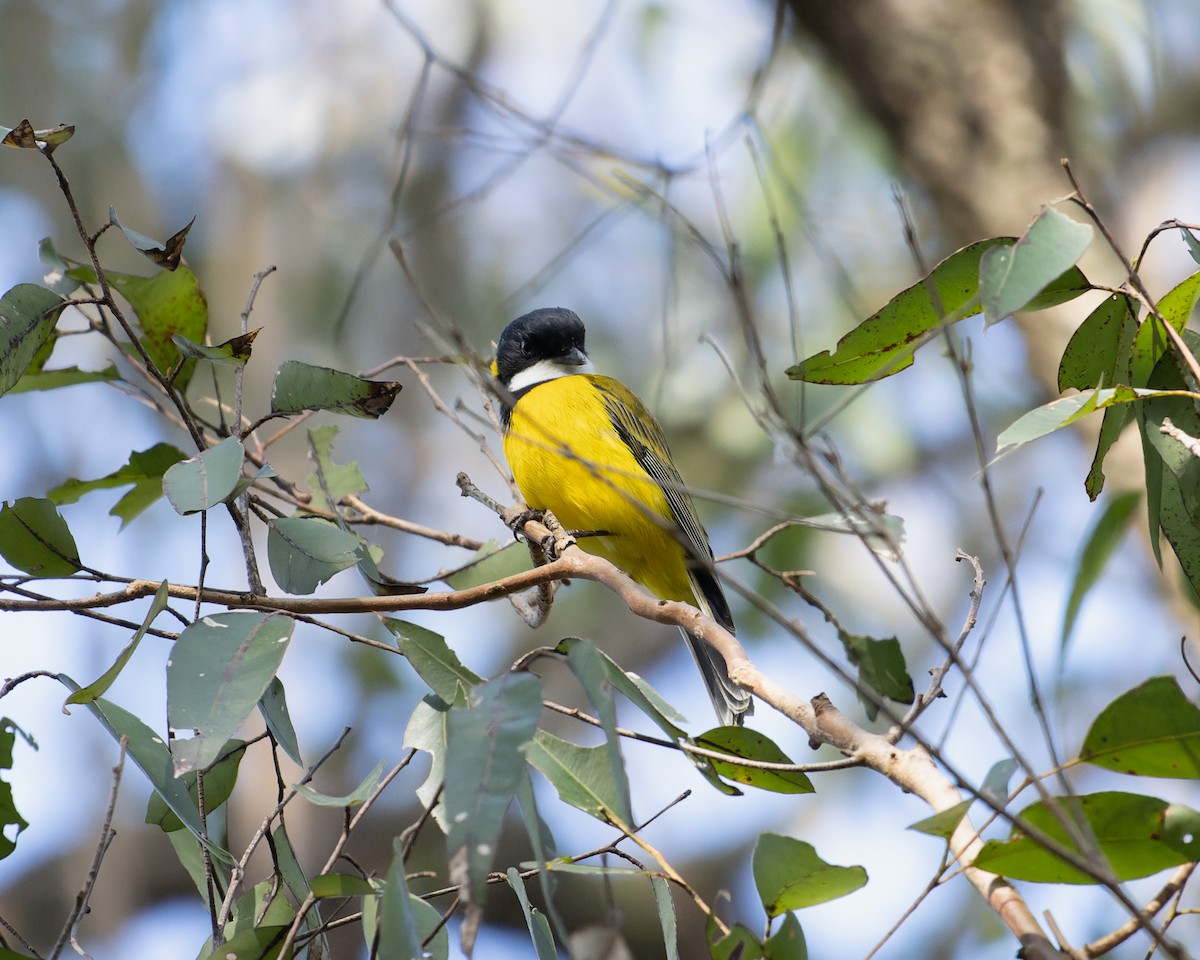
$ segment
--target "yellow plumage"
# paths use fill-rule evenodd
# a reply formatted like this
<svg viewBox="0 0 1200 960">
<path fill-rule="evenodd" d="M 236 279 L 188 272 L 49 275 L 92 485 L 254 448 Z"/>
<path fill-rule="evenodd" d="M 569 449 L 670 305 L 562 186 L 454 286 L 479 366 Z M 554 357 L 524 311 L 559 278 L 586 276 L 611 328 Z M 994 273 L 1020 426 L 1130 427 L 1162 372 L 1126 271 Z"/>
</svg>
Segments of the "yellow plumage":
<svg viewBox="0 0 1200 960">
<path fill-rule="evenodd" d="M 712 565 L 712 556 L 705 533 L 654 417 L 635 395 L 615 379 L 586 372 L 585 331 L 581 320 L 569 310 L 553 308 L 534 311 L 510 323 L 500 335 L 493 371 L 504 388 L 504 449 L 515 480 L 530 508 L 551 511 L 567 530 L 586 534 L 577 540 L 581 549 L 606 558 L 658 598 L 693 603 L 732 633 L 733 620 Z M 700 638 L 684 632 L 722 724 L 739 723 L 753 709 L 749 692 L 731 681 L 723 657 Z"/>
</svg>

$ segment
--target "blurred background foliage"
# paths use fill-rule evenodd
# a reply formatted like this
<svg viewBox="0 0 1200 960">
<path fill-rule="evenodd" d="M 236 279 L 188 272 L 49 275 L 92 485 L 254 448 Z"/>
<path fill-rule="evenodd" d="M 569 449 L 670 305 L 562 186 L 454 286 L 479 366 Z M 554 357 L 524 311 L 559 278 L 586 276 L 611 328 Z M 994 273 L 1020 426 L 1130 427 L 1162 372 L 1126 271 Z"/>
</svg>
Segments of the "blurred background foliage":
<svg viewBox="0 0 1200 960">
<path fill-rule="evenodd" d="M 388 357 L 453 357 L 452 326 L 483 356 L 505 322 L 533 306 L 567 305 L 586 319 L 594 361 L 644 395 L 665 425 L 684 476 L 711 496 L 701 505 L 717 554 L 743 547 L 777 518 L 825 511 L 811 482 L 779 457 L 737 389 L 755 396 L 758 374 L 736 307 L 743 296 L 761 339 L 771 382 L 800 426 L 842 406 L 824 426 L 854 484 L 906 520 L 907 557 L 930 604 L 952 625 L 965 614 L 969 575 L 952 562 L 956 546 L 981 557 L 991 583 L 975 665 L 1009 730 L 1036 739 L 999 552 L 981 504 L 978 460 L 954 370 L 929 346 L 912 370 L 856 395 L 786 382 L 785 367 L 833 342 L 917 276 L 894 194 L 904 195 L 929 264 L 975 238 L 1020 232 L 1041 206 L 1070 192 L 1058 160 L 1067 155 L 1128 255 L 1162 219 L 1200 220 L 1199 21 L 1189 0 L 862 0 L 853 4 L 696 0 L 659 2 L 206 0 L 165 5 L 144 0 L 0 0 L 0 123 L 76 124 L 77 136 L 58 153 L 93 230 L 115 205 L 124 223 L 163 238 L 197 215 L 186 253 L 209 298 L 213 342 L 235 335 L 253 273 L 277 264 L 253 307 L 259 335 L 248 379 L 248 408 L 266 410 L 274 366 L 290 357 L 350 370 L 376 370 Z M 1063 434 L 1003 462 L 993 474 L 1010 542 L 1020 541 L 1021 607 L 1042 681 L 1055 691 L 1054 726 L 1070 751 L 1098 708 L 1139 678 L 1179 670 L 1178 638 L 1195 617 L 1132 536 L 1085 607 L 1059 674 L 1058 634 L 1075 554 L 1093 513 L 1083 491 L 1087 444 Z M 821 780 L 814 798 L 692 796 L 649 833 L 705 891 L 748 889 L 745 847 L 764 828 L 821 840 L 826 860 L 866 865 L 875 897 L 865 924 L 859 895 L 804 914 L 814 956 L 860 956 L 879 940 L 938 866 L 937 844 L 899 831 L 925 812 L 861 770 Z M 27 683 L 2 708 L 41 743 L 37 754 L 19 745 L 13 790 L 32 825 L 0 871 L 0 914 L 31 935 L 53 928 L 80 886 L 102 813 L 115 749 L 84 715 L 62 717 L 55 698 Z M 498 496 L 506 489 L 472 440 L 439 414 L 410 370 L 391 370 L 406 390 L 385 420 L 342 425 L 337 456 L 360 461 L 376 509 L 483 540 L 508 533 L 453 486 L 459 469 Z M 420 684 L 402 663 L 301 628 L 282 674 L 303 746 L 316 756 L 348 725 L 355 731 L 327 774 L 351 785 L 383 755 L 394 757 Z M 0 497 L 38 496 L 67 477 L 101 476 L 172 432 L 128 395 L 98 385 L 8 397 L 0 411 Z M 504 606 L 415 619 L 443 633 L 473 670 L 494 674 L 531 645 L 571 634 L 594 636 L 621 664 L 644 674 L 702 727 L 708 707 L 681 646 L 661 628 L 635 621 L 598 588 L 581 584 L 562 594 L 550 625 L 533 635 Z M 208 920 L 153 829 L 140 826 L 145 787 L 127 775 L 115 843 L 89 921 L 97 959 L 187 956 L 205 936 Z M 805 582 L 853 631 L 899 637 L 915 677 L 935 662 L 926 637 L 856 540 L 794 531 L 771 547 L 775 567 L 815 571 Z M 988 330 L 965 324 L 986 437 L 1052 395 L 1056 358 L 1087 303 Z M 86 501 L 65 510 L 87 559 L 104 570 L 195 582 L 195 529 L 161 502 L 125 532 Z M 47 235 L 74 257 L 73 227 L 47 168 L 32 153 L 0 155 L 0 279 L 5 287 L 42 277 L 36 246 Z M 883 956 L 1011 956 L 1012 948 L 964 885 L 950 884 L 900 929 Z M 126 637 L 63 616 L 49 633 L 42 618 L 4 619 L 3 675 L 50 668 L 84 679 L 103 670 Z M 854 694 L 739 601 L 734 610 L 750 654 L 803 696 L 825 690 L 846 707 Z M 927 733 L 976 778 L 1004 755 L 972 702 L 927 714 Z M 466 558 L 462 550 L 381 532 L 390 575 L 421 580 Z M 147 719 L 162 716 L 162 653 L 143 648 L 112 697 Z M 668 777 L 656 753 L 628 750 L 642 817 L 693 785 L 683 764 Z M 387 863 L 392 833 L 415 809 L 400 784 L 356 854 L 368 868 Z M 1077 941 L 1113 925 L 1105 901 L 1059 890 L 1035 892 L 1076 924 Z M 1185 247 L 1172 236 L 1155 242 L 1141 272 L 1159 295 L 1191 271 Z M 428 364 L 431 387 L 478 429 L 479 396 L 456 365 Z M 728 571 L 807 621 L 832 653 L 839 646 L 819 617 L 739 560 Z M 644 892 L 585 888 L 579 911 L 625 910 L 631 932 L 648 909 Z M 241 586 L 236 537 L 212 530 L 213 585 Z M 586 818 L 556 811 L 552 819 L 562 849 L 584 849 L 600 836 Z M 281 472 L 307 475 L 302 430 L 273 449 Z M 755 722 L 800 760 L 812 756 L 793 731 L 761 711 Z M 338 818 L 315 810 L 304 856 L 320 856 Z M 1097 246 L 1082 266 L 1093 280 L 1120 282 L 1116 261 Z M 1137 451 L 1109 473 L 1116 490 L 1140 483 Z M 529 952 L 493 929 L 479 945 L 485 956 Z M 231 810 L 234 835 L 258 825 L 261 804 Z M 115 237 L 106 244 L 110 268 L 141 269 Z M 344 574 L 326 592 L 361 593 L 361 585 Z M 514 904 L 495 903 L 498 919 L 521 923 Z M 99 364 L 81 337 L 73 362 Z M 274 793 L 270 770 L 260 772 L 263 802 Z"/>
</svg>

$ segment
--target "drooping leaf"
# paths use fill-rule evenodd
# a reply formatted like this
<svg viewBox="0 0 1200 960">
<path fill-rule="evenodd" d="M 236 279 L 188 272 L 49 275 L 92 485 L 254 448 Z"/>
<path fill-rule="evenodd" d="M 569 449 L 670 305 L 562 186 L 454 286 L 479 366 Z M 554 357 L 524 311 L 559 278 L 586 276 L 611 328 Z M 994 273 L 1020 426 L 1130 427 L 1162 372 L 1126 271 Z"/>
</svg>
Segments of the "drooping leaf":
<svg viewBox="0 0 1200 960">
<path fill-rule="evenodd" d="M 200 960 L 276 960 L 290 924 L 246 928 L 230 939 L 225 941 L 218 947 L 210 951 L 203 951 Z"/>
<path fill-rule="evenodd" d="M 376 766 L 350 793 L 342 795 L 331 795 L 319 791 L 307 784 L 296 784 L 294 789 L 311 803 L 318 806 L 344 808 L 356 806 L 366 801 L 378 785 L 386 764 L 386 760 L 380 760 Z"/>
<path fill-rule="evenodd" d="M 1140 878 L 1200 858 L 1200 813 L 1180 804 L 1170 804 L 1158 798 L 1119 792 L 1106 792 L 1056 799 L 1059 806 L 1094 837 L 1100 852 L 1117 878 L 1123 881 Z M 1010 878 L 1035 882 L 1090 884 L 1100 882 L 1089 873 L 1067 862 L 1016 827 L 1008 841 L 988 840 L 974 862 L 976 866 Z M 1079 853 L 1060 821 L 1049 808 L 1040 801 L 1022 811 L 1020 819 L 1069 850 Z"/>
<path fill-rule="evenodd" d="M 764 960 L 808 960 L 808 953 L 805 938 L 799 921 L 795 914 L 787 914 L 780 927 L 764 944 Z"/>
<path fill-rule="evenodd" d="M 138 515 L 163 496 L 163 475 L 168 469 L 186 458 L 184 453 L 169 443 L 159 443 L 146 450 L 131 453 L 126 464 L 105 476 L 91 480 L 68 479 L 47 493 L 47 498 L 60 505 L 75 502 L 85 494 L 95 490 L 132 485 L 130 489 L 108 513 L 122 520 L 122 529 Z"/>
<path fill-rule="evenodd" d="M 1026 413 L 1002 432 L 997 439 L 997 450 L 991 462 L 995 463 L 1025 444 L 1068 426 L 1100 409 L 1106 409 L 1119 404 L 1127 404 L 1164 395 L 1161 391 L 1141 388 L 1137 389 L 1122 386 L 1111 389 L 1099 389 L 1087 394 L 1080 394 L 1058 399 Z"/>
<path fill-rule="evenodd" d="M 966 799 L 940 812 L 909 825 L 908 829 L 940 837 L 947 840 L 951 837 L 972 803 L 972 799 Z"/>
<path fill-rule="evenodd" d="M 769 917 L 775 917 L 799 908 L 821 903 L 844 896 L 864 886 L 867 881 L 867 873 L 861 866 L 845 867 L 828 864 L 818 856 L 813 846 L 803 841 L 771 833 L 764 833 L 759 837 L 753 856 L 753 874 L 760 898 Z"/>
<path fill-rule="evenodd" d="M 722 931 L 716 925 L 714 917 L 710 917 L 707 923 L 708 952 L 710 960 L 762 960 L 765 956 L 764 947 L 749 929 L 740 923 L 731 925 L 727 933 Z"/>
<path fill-rule="evenodd" d="M 556 737 L 539 729 L 525 752 L 528 760 L 554 787 L 560 799 L 603 822 L 609 822 L 613 813 L 619 811 L 622 799 L 605 746 L 582 747 Z"/>
<path fill-rule="evenodd" d="M 276 375 L 272 395 L 272 413 L 294 414 L 310 410 L 324 410 L 365 418 L 376 419 L 386 413 L 403 385 L 393 381 L 370 381 L 339 371 L 291 360 L 281 365 Z"/>
<path fill-rule="evenodd" d="M 203 511 L 229 499 L 235 494 L 240 479 L 245 451 L 237 437 L 229 437 L 193 457 L 175 464 L 164 471 L 162 479 L 163 489 L 175 510 L 182 515 Z"/>
<path fill-rule="evenodd" d="M 899 641 L 895 637 L 880 639 L 839 630 L 839 638 L 851 663 L 858 668 L 859 683 L 881 696 L 902 703 L 911 704 L 915 695 L 913 684 L 908 673 Z M 874 720 L 878 712 L 878 706 L 873 700 L 860 692 L 858 698 L 870 720 Z"/>
<path fill-rule="evenodd" d="M 191 833 L 199 839 L 205 834 L 198 810 L 183 781 L 176 778 L 171 757 L 163 739 L 136 716 L 104 698 L 84 704 L 118 743 L 124 736 L 127 740 L 127 755 L 148 778 L 153 788 L 167 806 Z M 60 677 L 73 690 L 75 685 Z"/>
<path fill-rule="evenodd" d="M 169 599 L 168 582 L 164 580 L 159 587 L 143 622 L 109 668 L 95 681 L 71 694 L 63 705 L 82 704 L 102 696 L 112 684 L 125 666 L 145 634 L 159 614 L 166 609 Z"/>
<path fill-rule="evenodd" d="M 506 872 L 506 879 L 517 897 L 526 921 L 538 960 L 557 960 L 558 954 L 546 915 L 531 905 L 523 881 L 515 868 L 510 867 Z"/>
<path fill-rule="evenodd" d="M 215 346 L 210 346 L 194 342 L 181 334 L 172 335 L 172 342 L 184 357 L 205 361 L 220 365 L 244 367 L 251 355 L 253 342 L 262 328 L 258 328 L 245 334 L 239 335 Z"/>
<path fill-rule="evenodd" d="M 113 224 L 118 227 L 136 250 L 157 265 L 168 271 L 175 271 L 180 264 L 183 249 L 188 233 L 196 220 L 194 216 L 184 227 L 163 243 L 122 224 L 114 208 L 110 207 L 109 217 Z"/>
<path fill-rule="evenodd" d="M 1190 779 L 1200 779 L 1200 708 L 1185 696 L 1174 677 L 1163 676 L 1150 679 L 1115 699 L 1101 711 L 1089 729 L 1080 752 L 1080 759 L 1108 769 L 1132 775 Z"/>
<path fill-rule="evenodd" d="M 459 684 L 469 689 L 482 682 L 482 678 L 463 665 L 441 635 L 418 625 L 392 618 L 383 618 L 384 625 L 395 636 L 397 645 L 417 673 L 439 697 L 448 702 L 453 700 Z"/>
<path fill-rule="evenodd" d="M 337 573 L 357 564 L 361 539 L 356 535 L 341 529 L 335 524 L 320 518 L 296 516 L 271 520 L 268 526 L 268 559 L 272 575 L 282 590 L 294 594 L 309 594 Z"/>
<path fill-rule="evenodd" d="M 234 901 L 223 933 L 227 940 L 232 940 L 249 930 L 262 927 L 286 930 L 296 914 L 284 896 L 279 896 L 277 886 L 271 881 L 261 881 Z"/>
<path fill-rule="evenodd" d="M 1134 344 L 1131 365 L 1132 385 L 1136 387 L 1148 385 L 1150 376 L 1163 356 L 1171 350 L 1168 335 L 1155 316 L 1148 316 L 1140 325 Z M 1197 271 L 1177 285 L 1159 300 L 1157 306 L 1159 314 L 1176 332 L 1181 333 L 1194 310 L 1200 294 L 1200 271 Z"/>
<path fill-rule="evenodd" d="M 233 738 L 224 745 L 217 760 L 204 774 L 204 797 L 206 814 L 210 814 L 217 809 L 229 798 L 236 784 L 239 768 L 247 747 L 244 741 Z M 166 833 L 183 829 L 184 825 L 159 794 L 154 792 L 149 799 L 145 819 L 146 823 L 158 825 Z M 199 809 L 198 771 L 194 770 L 177 779 L 185 785 L 195 805 Z"/>
<path fill-rule="evenodd" d="M 276 675 L 270 682 L 258 705 L 266 726 L 277 743 L 291 760 L 299 766 L 303 766 L 296 733 L 290 717 L 283 684 Z"/>
<path fill-rule="evenodd" d="M 1191 437 L 1200 437 L 1200 415 L 1190 397 L 1163 395 L 1154 395 L 1137 409 L 1142 440 L 1146 477 L 1147 507 L 1152 543 L 1157 550 L 1159 530 L 1167 538 L 1193 590 L 1200 590 L 1200 461 L 1181 440 L 1164 432 L 1169 419 L 1172 427 Z M 1150 378 L 1150 386 L 1161 390 L 1184 389 L 1187 382 L 1173 351 L 1161 358 Z M 1200 345 L 1200 336 L 1186 329 L 1181 336 L 1194 353 Z"/>
<path fill-rule="evenodd" d="M 51 338 L 59 318 L 67 303 L 59 295 L 39 285 L 25 283 L 13 287 L 0 298 L 0 395 L 7 393 L 24 376 L 40 350 Z"/>
<path fill-rule="evenodd" d="M 664 940 L 664 954 L 665 960 L 679 960 L 677 928 L 677 917 L 671 895 L 670 887 L 666 879 L 660 876 L 651 876 L 650 880 Z"/>
<path fill-rule="evenodd" d="M 1042 291 L 1059 277 L 1072 270 L 1091 242 L 1093 230 L 1090 225 L 1076 221 L 1049 207 L 1041 212 L 1013 246 L 997 246 L 985 252 L 980 261 L 980 295 L 987 323 L 993 324 L 1029 306 Z"/>
<path fill-rule="evenodd" d="M 224 745 L 264 695 L 285 654 L 295 622 L 288 617 L 251 612 L 227 612 L 207 616 L 189 626 L 180 635 L 173 648 L 167 670 L 169 724 L 175 735 L 173 751 L 176 776 L 194 769 L 204 769 L 216 759 Z M 194 731 L 195 736 L 187 740 L 178 736 Z"/>
<path fill-rule="evenodd" d="M 28 823 L 17 810 L 14 802 L 11 783 L 0 777 L 0 860 L 4 859 L 15 850 L 18 838 L 21 832 L 28 827 Z M 36 749 L 36 743 L 13 721 L 6 716 L 0 718 L 0 772 L 11 770 L 13 766 L 13 752 L 17 734 L 20 733 L 24 740 Z"/>
<path fill-rule="evenodd" d="M 633 817 L 631 807 L 629 782 L 620 748 L 620 738 L 616 728 L 616 709 L 613 686 L 609 680 L 608 666 L 593 642 L 581 641 L 569 645 L 567 663 L 596 712 L 605 735 L 604 749 L 609 764 L 611 780 L 614 788 L 612 796 L 613 805 L 607 808 L 625 824 L 633 825 Z"/>
<path fill-rule="evenodd" d="M 1002 809 L 1007 805 L 1009 792 L 1009 784 L 1013 775 L 1020 766 L 1014 758 L 1005 758 L 994 763 L 985 776 L 980 792 L 985 800 L 989 800 L 995 807 Z"/>
<path fill-rule="evenodd" d="M 1184 227 L 1181 230 L 1181 236 L 1193 260 L 1200 264 L 1200 243 L 1191 229 Z"/>
<path fill-rule="evenodd" d="M 858 384 L 892 375 L 912 365 L 914 351 L 945 323 L 953 323 L 980 312 L 979 291 L 980 260 L 988 250 L 1012 247 L 1017 238 L 999 237 L 977 242 L 959 250 L 935 266 L 928 277 L 907 288 L 839 340 L 835 352 L 821 351 L 788 370 L 787 375 L 793 379 L 826 384 Z M 1026 305 L 1026 309 L 1040 309 L 1070 300 L 1089 288 L 1086 278 L 1077 268 L 1072 267 L 1045 287 L 1040 295 Z M 930 284 L 936 289 L 940 303 L 935 303 L 930 294 Z"/>
<path fill-rule="evenodd" d="M 792 765 L 792 761 L 769 737 L 745 727 L 723 726 L 709 731 L 696 738 L 696 745 L 752 761 Z M 744 766 L 713 758 L 712 763 L 717 773 L 736 782 L 773 792 L 791 794 L 812 793 L 815 789 L 809 778 L 801 771 L 780 771 Z"/>
<path fill-rule="evenodd" d="M 534 736 L 541 710 L 541 683 L 532 674 L 507 674 L 476 686 L 470 693 L 470 707 L 451 709 L 446 719 L 445 812 L 450 825 L 447 840 L 451 883 L 462 884 L 464 894 L 476 908 L 481 905 L 504 814 L 519 785 L 525 763 L 524 751 Z"/>
<path fill-rule="evenodd" d="M 78 367 L 59 368 L 26 373 L 9 391 L 13 394 L 50 390 L 90 383 L 118 381 L 122 379 L 116 366 L 110 363 L 100 370 L 83 370 Z"/>
<path fill-rule="evenodd" d="M 645 715 L 653 721 L 668 737 L 677 742 L 688 739 L 688 733 L 678 725 L 676 720 L 682 719 L 644 679 L 624 671 L 602 651 L 598 651 L 605 674 L 605 681 L 622 694 Z M 691 759 L 699 773 L 719 791 L 731 795 L 740 795 L 738 788 L 725 782 L 716 772 L 712 763 L 703 757 L 692 755 Z M 566 638 L 557 645 L 557 650 L 568 655 L 573 645 L 592 642 L 576 638 Z"/>
<path fill-rule="evenodd" d="M 39 259 L 48 268 L 42 279 L 42 284 L 65 298 L 76 290 L 81 284 L 77 278 L 67 275 L 72 265 L 60 255 L 55 247 L 51 238 L 45 236 L 39 243 Z"/>
<path fill-rule="evenodd" d="M 402 741 L 402 747 L 422 750 L 429 754 L 431 759 L 430 771 L 426 779 L 414 792 L 425 807 L 434 804 L 432 816 L 444 833 L 449 833 L 450 825 L 446 817 L 444 799 L 442 795 L 446 756 L 446 720 L 451 709 L 448 703 L 435 696 L 426 696 L 414 709 L 408 720 Z"/>
<path fill-rule="evenodd" d="M 1094 523 L 1085 539 L 1075 562 L 1070 593 L 1065 611 L 1060 638 L 1060 653 L 1064 654 L 1077 617 L 1086 596 L 1098 580 L 1109 560 L 1130 526 L 1135 509 L 1141 501 L 1141 491 L 1128 491 L 1112 497 Z"/>
<path fill-rule="evenodd" d="M 423 960 L 421 941 L 411 907 L 405 874 L 404 851 L 405 841 L 398 836 L 393 842 L 393 859 L 387 875 L 387 881 L 381 896 L 379 914 L 379 943 L 378 956 L 407 960 Z"/>
<path fill-rule="evenodd" d="M 357 463 L 339 464 L 334 462 L 332 454 L 333 444 L 339 429 L 333 424 L 328 424 L 309 430 L 310 458 L 315 460 L 320 472 L 315 471 L 307 477 L 305 482 L 313 496 L 311 507 L 315 510 L 332 510 L 332 504 L 325 497 L 326 489 L 333 503 L 337 503 L 342 497 L 362 493 L 369 489 Z"/>
<path fill-rule="evenodd" d="M 69 576 L 81 569 L 78 549 L 67 525 L 52 502 L 45 499 L 28 497 L 4 503 L 0 510 L 0 556 L 17 569 L 34 576 L 51 577 Z"/>
</svg>

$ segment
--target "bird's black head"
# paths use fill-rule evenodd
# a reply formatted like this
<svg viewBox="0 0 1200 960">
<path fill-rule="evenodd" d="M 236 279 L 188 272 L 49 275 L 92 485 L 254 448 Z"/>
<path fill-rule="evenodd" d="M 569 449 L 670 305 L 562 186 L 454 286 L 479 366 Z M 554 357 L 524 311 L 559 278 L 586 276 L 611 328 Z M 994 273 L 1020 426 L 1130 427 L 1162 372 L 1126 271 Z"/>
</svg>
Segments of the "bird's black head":
<svg viewBox="0 0 1200 960">
<path fill-rule="evenodd" d="M 503 330 L 498 341 L 495 368 L 497 379 L 515 392 L 518 386 L 528 387 L 542 380 L 575 372 L 588 363 L 585 347 L 585 327 L 579 317 L 569 309 L 555 307 L 535 310 L 512 321 Z M 539 364 L 543 364 L 536 377 L 520 378 L 520 374 L 529 371 Z M 522 379 L 529 379 L 528 383 L 521 384 Z"/>
</svg>

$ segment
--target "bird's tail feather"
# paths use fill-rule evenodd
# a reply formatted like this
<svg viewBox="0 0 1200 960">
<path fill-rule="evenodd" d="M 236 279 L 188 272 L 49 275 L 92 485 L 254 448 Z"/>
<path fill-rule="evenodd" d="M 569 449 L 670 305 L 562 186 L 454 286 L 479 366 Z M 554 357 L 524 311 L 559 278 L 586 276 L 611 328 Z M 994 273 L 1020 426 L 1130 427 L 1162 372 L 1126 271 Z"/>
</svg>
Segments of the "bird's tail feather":
<svg viewBox="0 0 1200 960">
<path fill-rule="evenodd" d="M 720 725 L 742 725 L 745 716 L 753 713 L 753 701 L 750 694 L 745 688 L 734 683 L 729 676 L 727 666 L 721 654 L 702 639 L 681 630 L 699 667 L 719 721 Z"/>
</svg>

